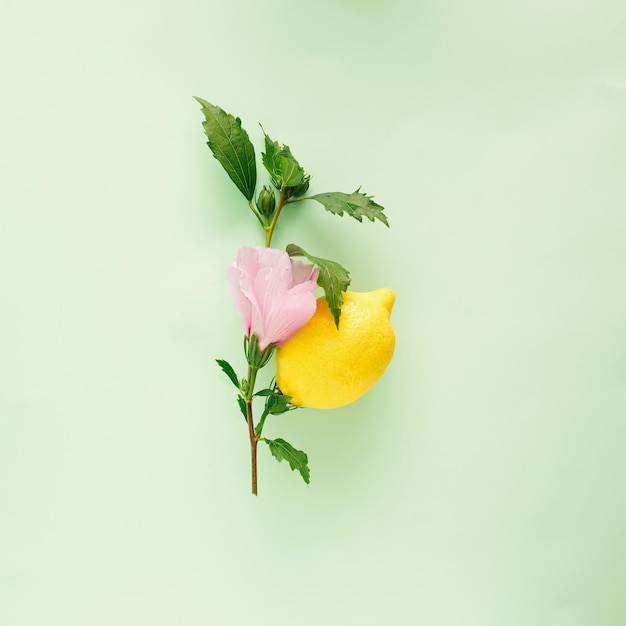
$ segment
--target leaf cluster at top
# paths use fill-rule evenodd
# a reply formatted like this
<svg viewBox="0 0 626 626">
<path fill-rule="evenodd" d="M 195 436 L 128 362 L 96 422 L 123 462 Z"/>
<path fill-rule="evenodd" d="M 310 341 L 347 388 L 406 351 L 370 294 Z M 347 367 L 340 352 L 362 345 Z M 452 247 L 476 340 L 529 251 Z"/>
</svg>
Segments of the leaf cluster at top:
<svg viewBox="0 0 626 626">
<path fill-rule="evenodd" d="M 263 130 L 265 137 L 265 152 L 262 153 L 262 161 L 270 176 L 273 185 L 279 190 L 285 187 L 297 187 L 303 184 L 305 179 L 305 172 L 293 155 L 289 147 L 285 145 L 281 146 L 278 142 L 273 140 Z"/>
<path fill-rule="evenodd" d="M 263 130 L 266 150 L 262 153 L 262 162 L 269 174 L 272 183 L 282 194 L 283 204 L 309 199 L 317 201 L 329 212 L 339 216 L 346 214 L 360 222 L 364 217 L 373 222 L 377 220 L 389 226 L 383 207 L 359 189 L 349 194 L 342 192 L 328 192 L 316 194 L 309 197 L 300 197 L 308 190 L 310 177 L 294 157 L 289 147 L 274 140 Z M 250 203 L 254 199 L 257 179 L 255 151 L 247 133 L 242 127 L 240 120 L 204 99 L 196 97 L 205 118 L 203 125 L 210 149 L 239 190 Z"/>
<path fill-rule="evenodd" d="M 327 192 L 305 197 L 309 185 L 310 177 L 294 157 L 289 147 L 271 139 L 263 128 L 265 149 L 262 153 L 262 162 L 270 177 L 272 185 L 280 192 L 277 204 L 273 191 L 264 188 L 254 207 L 257 179 L 256 157 L 254 147 L 240 120 L 208 101 L 197 97 L 204 117 L 203 126 L 210 150 L 247 201 L 265 231 L 266 246 L 270 246 L 274 228 L 283 208 L 289 204 L 305 200 L 314 200 L 332 214 L 340 216 L 347 215 L 362 223 L 364 217 L 372 222 L 379 221 L 389 227 L 383 207 L 359 189 L 351 193 Z M 290 403 L 292 397 L 281 394 L 276 385 L 254 393 L 255 371 L 267 363 L 272 351 L 258 352 L 254 337 L 247 346 L 248 378 L 239 379 L 233 367 L 224 360 L 218 359 L 217 363 L 238 391 L 237 403 L 250 429 L 251 445 L 262 440 L 266 442 L 272 455 L 279 461 L 286 460 L 291 468 L 299 472 L 306 483 L 311 482 L 307 454 L 280 438 L 268 439 L 261 436 L 264 424 L 268 415 L 280 415 L 297 408 Z M 318 283 L 324 290 L 325 297 L 336 326 L 339 326 L 344 293 L 350 284 L 350 273 L 339 263 L 310 254 L 294 243 L 286 247 L 290 257 L 303 256 L 319 268 Z M 260 420 L 253 432 L 252 407 L 253 397 L 265 397 L 265 407 Z M 253 494 L 257 485 L 253 480 Z"/>
<path fill-rule="evenodd" d="M 241 125 L 241 120 L 227 113 L 222 109 L 201 98 L 195 97 L 201 105 L 205 119 L 203 125 L 208 141 L 208 145 L 215 157 L 226 171 L 231 179 L 248 201 L 253 199 L 256 186 L 256 162 L 254 148 L 246 132 Z"/>
</svg>

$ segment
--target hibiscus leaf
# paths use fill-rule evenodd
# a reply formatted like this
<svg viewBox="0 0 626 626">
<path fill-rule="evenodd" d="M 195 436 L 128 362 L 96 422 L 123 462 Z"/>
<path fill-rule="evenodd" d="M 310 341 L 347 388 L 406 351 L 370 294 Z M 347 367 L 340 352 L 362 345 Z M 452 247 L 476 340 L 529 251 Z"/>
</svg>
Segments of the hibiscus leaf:
<svg viewBox="0 0 626 626">
<path fill-rule="evenodd" d="M 240 388 L 240 383 L 238 378 L 235 372 L 233 367 L 226 361 L 221 359 L 216 359 L 217 363 L 223 371 L 238 389 Z"/>
<path fill-rule="evenodd" d="M 267 397 L 266 404 L 266 411 L 270 414 L 275 415 L 279 415 L 294 409 L 298 408 L 290 404 L 292 397 L 278 393 L 273 393 Z"/>
<path fill-rule="evenodd" d="M 276 385 L 273 389 L 265 389 L 254 395 L 259 395 L 266 396 L 265 406 L 261 417 L 255 429 L 256 436 L 260 438 L 262 433 L 266 418 L 270 415 L 280 415 L 292 410 L 299 408 L 299 407 L 290 404 L 292 397 L 279 392 Z"/>
<path fill-rule="evenodd" d="M 203 125 L 208 141 L 208 145 L 214 156 L 224 168 L 231 179 L 248 201 L 253 200 L 256 184 L 256 164 L 254 148 L 246 131 L 242 128 L 240 119 L 232 116 L 219 107 L 199 97 L 194 97 L 202 106 L 202 112 L 205 117 Z"/>
<path fill-rule="evenodd" d="M 360 188 L 350 194 L 339 192 L 333 192 L 317 194 L 306 198 L 315 200 L 322 204 L 326 210 L 334 214 L 341 216 L 345 213 L 361 222 L 364 216 L 373 222 L 377 219 L 387 226 L 389 226 L 388 220 L 386 216 L 383 212 L 384 208 L 372 200 L 372 197 L 360 192 Z"/>
<path fill-rule="evenodd" d="M 243 397 L 238 395 L 237 399 L 238 405 L 243 415 L 246 422 L 247 424 L 247 410 L 246 403 Z"/>
<path fill-rule="evenodd" d="M 297 470 L 301 475 L 305 483 L 310 484 L 310 470 L 308 466 L 308 458 L 305 452 L 296 449 L 290 444 L 283 439 L 278 438 L 274 440 L 267 439 L 263 439 L 268 445 L 271 453 L 278 461 L 287 460 L 292 470 Z"/>
<path fill-rule="evenodd" d="M 286 187 L 296 187 L 303 184 L 305 178 L 305 174 L 304 170 L 293 156 L 288 146 L 284 145 L 281 146 L 278 142 L 274 141 L 263 130 L 265 137 L 265 152 L 261 154 L 263 163 L 270 175 L 273 184 L 279 189 Z"/>
<path fill-rule="evenodd" d="M 337 328 L 339 328 L 339 323 L 343 301 L 343 292 L 347 290 L 351 281 L 349 271 L 337 262 L 313 256 L 309 254 L 300 247 L 294 244 L 289 244 L 286 249 L 290 257 L 297 256 L 303 256 L 319 268 L 319 272 L 317 281 L 319 286 L 323 288 L 325 293 L 325 297 Z"/>
</svg>

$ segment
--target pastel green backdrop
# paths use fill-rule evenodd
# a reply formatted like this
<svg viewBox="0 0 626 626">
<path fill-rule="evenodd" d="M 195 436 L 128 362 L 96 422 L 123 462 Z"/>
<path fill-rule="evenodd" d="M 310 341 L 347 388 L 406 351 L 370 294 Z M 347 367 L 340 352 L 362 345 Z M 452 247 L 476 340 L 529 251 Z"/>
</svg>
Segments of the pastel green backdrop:
<svg viewBox="0 0 626 626">
<path fill-rule="evenodd" d="M 3 77 L 1 171 L 2 365 L 0 412 L 0 623 L 4 626 L 259 625 L 622 626 L 626 621 L 625 523 L 626 295 L 625 285 L 626 7 L 618 0 L 483 2 L 179 0 L 170 4 L 131 0 L 102 3 L 5 0 L 0 11 L 0 61 Z M 269 430 L 309 452 L 312 472 L 311 486 L 261 450 L 259 498 L 249 495 L 248 447 L 231 388 L 214 363 L 218 356 L 242 364 L 240 325 L 225 290 L 224 270 L 241 244 L 263 244 L 249 210 L 205 146 L 196 94 L 239 116 L 259 147 L 264 129 L 289 145 L 312 177 L 312 191 L 364 189 L 386 207 L 392 228 L 333 217 L 317 205 L 302 205 L 284 217 L 274 245 L 296 242 L 351 269 L 355 291 L 390 286 L 398 293 L 393 319 L 398 338 L 396 357 L 376 389 L 355 404 L 333 412 L 303 411 L 274 419 Z"/>
</svg>

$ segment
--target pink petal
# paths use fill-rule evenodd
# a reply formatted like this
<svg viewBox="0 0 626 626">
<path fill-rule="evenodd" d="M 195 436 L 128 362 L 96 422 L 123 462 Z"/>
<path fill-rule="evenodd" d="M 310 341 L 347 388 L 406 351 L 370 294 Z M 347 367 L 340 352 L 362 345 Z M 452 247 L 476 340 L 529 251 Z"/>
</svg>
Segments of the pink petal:
<svg viewBox="0 0 626 626">
<path fill-rule="evenodd" d="M 296 285 L 289 290 L 289 292 L 295 294 L 306 293 L 310 293 L 314 291 L 318 286 L 316 280 L 309 280 Z"/>
<path fill-rule="evenodd" d="M 238 250 L 236 261 L 227 269 L 227 285 L 236 308 L 242 318 L 245 333 L 249 336 L 253 334 L 258 337 L 260 350 L 265 350 L 270 344 L 283 343 L 293 336 L 311 317 L 315 310 L 315 298 L 312 293 L 317 286 L 318 269 L 312 265 L 298 261 L 292 262 L 286 252 L 277 249 L 256 247 L 243 247 Z"/>
<path fill-rule="evenodd" d="M 294 284 L 291 290 L 292 293 L 305 293 L 314 291 L 318 287 L 317 280 L 319 272 L 319 269 L 311 264 L 307 264 L 297 261 L 292 261 L 292 269 L 294 276 Z"/>
<path fill-rule="evenodd" d="M 250 336 L 250 332 L 252 316 L 252 306 L 250 300 L 244 296 L 241 287 L 241 283 L 243 276 L 241 271 L 234 263 L 226 269 L 227 287 L 234 305 L 242 320 L 244 332 L 245 336 Z"/>
<path fill-rule="evenodd" d="M 258 263 L 255 274 L 247 276 L 249 280 L 242 288 L 244 295 L 250 300 L 252 307 L 251 334 L 255 334 L 260 340 L 267 335 L 266 325 L 267 318 L 272 307 L 277 307 L 281 292 L 285 292 L 292 279 L 289 257 L 286 252 L 275 249 L 258 247 L 253 249 Z M 270 340 L 265 345 L 274 342 Z"/>
<path fill-rule="evenodd" d="M 293 279 L 293 285 L 295 285 L 312 280 L 316 281 L 319 270 L 315 265 L 297 260 L 292 260 L 291 264 Z"/>
<path fill-rule="evenodd" d="M 260 298 L 259 302 L 263 320 L 263 333 L 259 336 L 259 346 L 262 350 L 272 343 L 283 343 L 293 336 L 312 316 L 315 310 L 315 299 L 311 292 L 301 293 L 293 293 L 294 289 L 288 289 L 292 276 L 285 276 L 282 264 L 279 270 L 269 269 L 261 272 L 257 275 L 256 290 Z"/>
<path fill-rule="evenodd" d="M 276 297 L 276 305 L 267 310 L 264 320 L 264 334 L 259 339 L 259 345 L 262 351 L 271 343 L 284 343 L 297 333 L 312 316 L 316 307 L 316 301 L 311 292 L 299 294 L 285 293 L 280 298 Z"/>
</svg>

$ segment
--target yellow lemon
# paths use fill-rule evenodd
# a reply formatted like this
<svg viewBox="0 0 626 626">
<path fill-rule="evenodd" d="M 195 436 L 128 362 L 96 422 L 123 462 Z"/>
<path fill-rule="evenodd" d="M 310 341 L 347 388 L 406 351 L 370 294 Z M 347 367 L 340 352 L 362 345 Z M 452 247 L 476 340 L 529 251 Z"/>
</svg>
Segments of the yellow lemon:
<svg viewBox="0 0 626 626">
<path fill-rule="evenodd" d="M 325 298 L 318 297 L 316 311 L 311 319 L 299 332 L 276 350 L 276 380 L 281 392 L 292 397 L 291 404 L 323 409 L 340 407 L 355 401 L 371 388 L 381 376 L 391 360 L 395 345 L 395 335 L 390 322 L 390 315 L 395 299 L 395 293 L 387 287 L 364 293 L 345 291 L 339 325 L 337 329 Z"/>
</svg>

